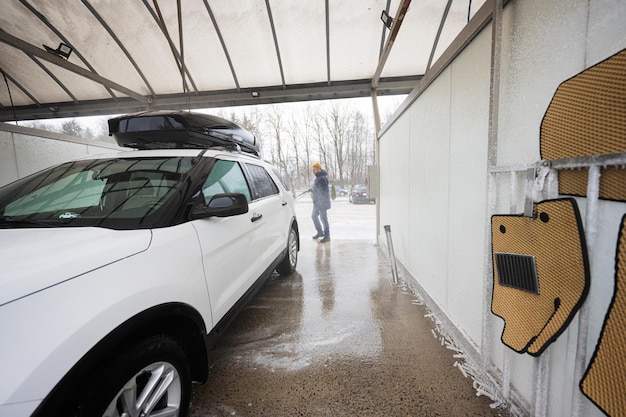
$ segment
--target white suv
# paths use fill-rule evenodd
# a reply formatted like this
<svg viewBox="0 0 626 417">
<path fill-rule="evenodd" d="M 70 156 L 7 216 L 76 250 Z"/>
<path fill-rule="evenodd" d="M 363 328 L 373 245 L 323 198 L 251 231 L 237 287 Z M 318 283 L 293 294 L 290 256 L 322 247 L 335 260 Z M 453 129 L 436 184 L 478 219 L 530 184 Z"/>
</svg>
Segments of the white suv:
<svg viewBox="0 0 626 417">
<path fill-rule="evenodd" d="M 193 381 L 203 382 L 207 377 L 209 348 L 241 308 L 275 269 L 284 276 L 294 272 L 300 243 L 293 196 L 272 166 L 255 156 L 256 138 L 224 120 L 183 112 L 152 112 L 125 116 L 109 122 L 110 130 L 120 144 L 152 149 L 114 153 L 75 160 L 35 174 L 0 188 L 0 336 L 0 416 L 186 416 Z"/>
</svg>

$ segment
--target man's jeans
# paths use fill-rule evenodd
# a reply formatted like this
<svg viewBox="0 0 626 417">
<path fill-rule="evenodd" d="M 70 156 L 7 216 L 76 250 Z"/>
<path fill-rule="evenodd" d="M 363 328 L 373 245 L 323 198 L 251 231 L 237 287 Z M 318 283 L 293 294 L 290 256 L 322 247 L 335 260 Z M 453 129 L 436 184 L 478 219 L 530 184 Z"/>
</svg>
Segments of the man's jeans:
<svg viewBox="0 0 626 417">
<path fill-rule="evenodd" d="M 330 237 L 329 226 L 327 214 L 327 209 L 319 209 L 314 206 L 312 213 L 312 218 L 313 222 L 318 234 L 326 237 Z"/>
</svg>

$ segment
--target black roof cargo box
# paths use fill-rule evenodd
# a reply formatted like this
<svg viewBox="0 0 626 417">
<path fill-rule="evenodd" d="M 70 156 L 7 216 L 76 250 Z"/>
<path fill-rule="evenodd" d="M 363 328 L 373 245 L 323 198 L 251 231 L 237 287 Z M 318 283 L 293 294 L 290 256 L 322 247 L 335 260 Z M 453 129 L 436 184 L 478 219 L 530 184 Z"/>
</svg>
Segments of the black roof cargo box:
<svg viewBox="0 0 626 417">
<path fill-rule="evenodd" d="M 259 152 L 258 144 L 255 136 L 238 125 L 234 123 L 218 117 L 194 112 L 156 110 L 129 114 L 108 120 L 109 130 L 109 135 L 112 135 L 120 146 L 141 149 L 201 148 L 208 148 L 216 146 L 234 147 L 239 146 L 241 150 L 258 156 Z"/>
</svg>

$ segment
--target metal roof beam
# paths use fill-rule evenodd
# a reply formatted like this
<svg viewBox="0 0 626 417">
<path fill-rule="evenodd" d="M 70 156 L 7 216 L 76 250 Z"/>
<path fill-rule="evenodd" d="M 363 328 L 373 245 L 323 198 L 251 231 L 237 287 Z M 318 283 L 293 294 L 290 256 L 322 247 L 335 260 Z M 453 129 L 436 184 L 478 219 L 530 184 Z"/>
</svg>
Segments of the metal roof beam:
<svg viewBox="0 0 626 417">
<path fill-rule="evenodd" d="M 156 13 L 148 3 L 147 0 L 142 0 L 144 5 L 152 16 L 168 42 L 169 45 L 176 62 L 177 68 L 182 68 L 194 90 L 196 94 L 198 91 L 196 84 L 189 71 L 182 61 L 182 57 L 174 44 L 162 19 L 158 7 L 158 3 L 154 0 L 154 4 L 155 8 L 159 14 Z"/>
<path fill-rule="evenodd" d="M 411 2 L 411 0 L 402 0 L 398 8 L 398 10 L 392 24 L 390 34 L 386 42 L 384 50 L 379 60 L 378 65 L 372 78 L 372 88 L 377 88 L 382 71 L 393 46 L 395 40 Z"/>
<path fill-rule="evenodd" d="M 275 26 L 272 14 L 269 0 L 265 0 L 268 15 L 272 33 L 274 42 L 275 49 L 281 77 L 281 81 L 284 89 L 286 87 L 284 73 L 281 56 L 280 54 L 280 50 L 276 33 Z"/>
<path fill-rule="evenodd" d="M 155 93 L 152 87 L 139 67 L 129 52 L 126 48 L 123 43 L 108 24 L 104 20 L 91 4 L 90 4 L 88 0 L 82 0 L 85 7 L 91 12 L 94 17 L 106 31 L 109 35 L 116 43 L 125 55 L 137 72 L 144 82 L 146 86 L 152 95 L 156 94 Z"/>
<path fill-rule="evenodd" d="M 240 86 L 233 64 L 227 47 L 224 40 L 216 19 L 213 12 L 208 3 L 207 0 L 203 0 L 208 13 L 215 29 L 223 50 L 229 66 L 231 71 L 236 88 L 240 91 Z"/>
<path fill-rule="evenodd" d="M 427 65 L 426 72 L 431 66 L 437 46 L 447 18 L 452 2 L 452 0 L 448 0 L 448 1 L 441 19 L 435 40 L 433 44 Z"/>
<path fill-rule="evenodd" d="M 331 83 L 331 75 L 330 52 L 330 29 L 329 24 L 330 26 L 329 7 L 329 0 L 325 0 L 325 14 L 326 36 L 326 42 L 327 76 L 327 82 L 329 86 Z"/>
<path fill-rule="evenodd" d="M 385 44 L 385 39 L 386 29 L 387 29 L 385 25 L 383 25 L 382 30 L 381 36 L 381 40 L 379 54 L 379 60 L 381 56 L 382 56 Z M 385 9 L 383 10 L 387 13 L 389 13 L 390 6 L 391 0 L 387 0 L 387 4 Z"/>
<path fill-rule="evenodd" d="M 74 95 L 61 81 L 44 65 L 42 64 L 40 60 L 35 57 L 31 55 L 28 55 L 42 70 L 43 71 L 47 73 L 49 77 L 55 81 L 59 86 L 59 87 L 63 89 L 70 98 L 76 103 L 78 102 L 77 98 Z"/>
<path fill-rule="evenodd" d="M 76 65 L 46 51 L 15 37 L 0 29 L 0 41 L 18 49 L 56 65 L 76 74 L 82 76 L 102 85 L 107 86 L 136 100 L 145 104 L 150 103 L 151 99 L 103 77 Z"/>
<path fill-rule="evenodd" d="M 18 88 L 27 96 L 28 96 L 33 103 L 38 106 L 42 104 L 26 89 L 18 82 L 14 79 L 11 75 L 1 68 L 0 69 L 0 73 L 2 73 L 5 78 L 12 83 Z M 9 106 L 6 106 L 6 108 L 10 109 L 13 107 Z M 8 84 L 6 88 L 9 88 Z M 11 94 L 9 89 L 9 95 Z"/>
<path fill-rule="evenodd" d="M 183 110 L 265 104 L 347 98 L 371 97 L 371 79 L 365 79 L 356 81 L 334 82 L 329 86 L 326 82 L 284 87 L 280 85 L 271 87 L 251 88 L 241 91 L 236 89 L 231 90 L 204 92 L 191 96 L 181 93 L 156 97 L 149 108 L 154 109 Z M 83 101 L 77 104 L 71 102 L 46 104 L 46 106 L 23 106 L 12 108 L 0 109 L 0 122 L 19 120 L 28 120 L 120 114 L 145 110 L 146 106 L 127 98 L 121 98 L 115 101 L 109 99 L 105 100 Z M 422 76 L 412 76 L 387 79 L 381 79 L 377 92 L 379 96 L 409 94 L 420 80 Z M 252 97 L 251 91 L 259 92 L 259 97 Z"/>
<path fill-rule="evenodd" d="M 87 60 L 60 31 L 48 21 L 48 19 L 37 10 L 33 6 L 29 4 L 27 0 L 20 0 L 20 4 L 21 3 L 44 24 L 57 36 L 62 40 L 62 42 L 71 47 L 75 56 L 79 58 L 85 65 L 88 69 L 97 74 L 97 73 L 90 63 Z M 105 88 L 112 98 L 116 97 L 112 90 L 108 87 L 104 86 Z"/>
</svg>

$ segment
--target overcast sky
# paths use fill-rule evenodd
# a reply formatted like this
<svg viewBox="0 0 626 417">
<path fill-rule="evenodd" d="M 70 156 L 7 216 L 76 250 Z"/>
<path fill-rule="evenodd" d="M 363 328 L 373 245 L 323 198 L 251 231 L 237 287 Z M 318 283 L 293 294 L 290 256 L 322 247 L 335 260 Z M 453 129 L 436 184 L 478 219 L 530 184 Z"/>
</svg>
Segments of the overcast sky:
<svg viewBox="0 0 626 417">
<path fill-rule="evenodd" d="M 373 112 L 372 101 L 370 97 L 360 98 L 333 100 L 285 103 L 265 105 L 260 105 L 257 107 L 278 106 L 286 112 L 296 111 L 310 104 L 318 105 L 322 106 L 326 104 L 330 105 L 334 101 L 344 103 L 348 106 L 352 106 L 373 119 Z M 84 128 L 89 128 L 96 133 L 105 124 L 108 119 L 118 115 L 109 115 L 105 116 L 82 117 L 73 119 L 69 118 L 42 120 L 42 122 L 60 126 L 65 122 L 71 120 L 75 120 Z M 394 96 L 382 96 L 378 98 L 378 102 L 381 119 L 384 123 L 385 116 L 392 113 L 403 101 L 407 95 L 396 95 Z M 215 108 L 192 110 L 204 112 L 210 114 L 228 114 L 234 111 L 237 114 L 242 114 L 251 110 L 254 106 L 240 106 L 229 108 Z"/>
</svg>

